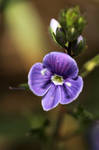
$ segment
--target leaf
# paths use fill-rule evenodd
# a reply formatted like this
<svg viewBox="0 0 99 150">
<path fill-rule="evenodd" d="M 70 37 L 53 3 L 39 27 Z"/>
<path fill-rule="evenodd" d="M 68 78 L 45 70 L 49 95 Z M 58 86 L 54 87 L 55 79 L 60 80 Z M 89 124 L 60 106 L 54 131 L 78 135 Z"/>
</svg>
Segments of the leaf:
<svg viewBox="0 0 99 150">
<path fill-rule="evenodd" d="M 25 90 L 29 90 L 29 88 L 28 83 L 23 83 L 19 85 L 20 88 L 24 88 Z"/>
<path fill-rule="evenodd" d="M 10 86 L 9 89 L 12 90 L 29 90 L 29 87 L 27 83 L 23 83 L 21 84 L 16 87 L 14 87 Z"/>
</svg>

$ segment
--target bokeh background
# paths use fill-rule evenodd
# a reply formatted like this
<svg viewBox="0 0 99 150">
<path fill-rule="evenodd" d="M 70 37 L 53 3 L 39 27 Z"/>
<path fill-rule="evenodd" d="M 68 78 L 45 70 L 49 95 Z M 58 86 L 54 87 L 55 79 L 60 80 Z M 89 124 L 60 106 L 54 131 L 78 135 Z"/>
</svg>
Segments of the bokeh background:
<svg viewBox="0 0 99 150">
<path fill-rule="evenodd" d="M 34 150 L 41 149 L 41 141 L 32 137 L 33 136 L 27 136 L 30 129 L 36 126 L 40 126 L 42 122 L 42 116 L 47 116 L 54 126 L 54 121 L 57 117 L 58 112 L 60 106 L 48 112 L 43 112 L 41 105 L 41 98 L 34 96 L 32 92 L 28 91 L 20 90 L 9 90 L 9 86 L 16 87 L 20 84 L 27 82 L 27 78 L 30 67 L 36 62 L 40 62 L 45 54 L 51 51 L 63 51 L 63 49 L 59 48 L 52 40 L 49 34 L 48 30 L 50 19 L 54 17 L 57 19 L 60 9 L 67 8 L 72 6 L 79 5 L 82 12 L 87 20 L 87 25 L 84 32 L 84 36 L 86 37 L 88 46 L 87 50 L 78 57 L 76 59 L 80 69 L 84 63 L 99 53 L 99 0 L 49 0 L 51 1 L 45 0 L 0 0 L 0 150 L 30 150 Z M 84 88 L 78 100 L 87 110 L 95 115 L 99 116 L 99 68 L 96 68 L 93 72 L 88 75 L 84 80 Z M 87 130 L 83 135 L 81 134 L 70 138 L 64 142 L 62 140 L 59 144 L 60 150 L 88 150 L 92 149 L 91 143 L 88 136 L 86 136 Z M 59 133 L 62 137 L 64 134 L 68 135 L 75 130 L 79 126 L 77 121 L 73 118 L 71 116 L 67 115 L 64 120 L 61 128 Z M 89 129 L 87 133 L 91 133 L 91 129 Z M 69 107 L 67 104 L 64 108 Z M 51 132 L 50 128 L 48 132 Z"/>
</svg>

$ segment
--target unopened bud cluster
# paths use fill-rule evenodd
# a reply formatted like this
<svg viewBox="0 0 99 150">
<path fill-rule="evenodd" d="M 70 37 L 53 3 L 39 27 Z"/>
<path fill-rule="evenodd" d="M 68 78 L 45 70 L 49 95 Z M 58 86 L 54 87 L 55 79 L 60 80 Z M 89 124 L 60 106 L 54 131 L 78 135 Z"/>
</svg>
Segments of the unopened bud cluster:
<svg viewBox="0 0 99 150">
<path fill-rule="evenodd" d="M 62 47 L 66 49 L 69 55 L 74 56 L 76 56 L 84 50 L 86 46 L 85 38 L 82 35 L 82 33 L 86 24 L 86 20 L 85 19 L 81 14 L 79 8 L 80 7 L 73 7 L 75 8 L 70 8 L 66 10 L 63 10 L 60 12 L 59 21 L 55 20 L 56 19 L 51 19 L 50 24 L 50 32 L 55 42 L 61 46 Z"/>
</svg>

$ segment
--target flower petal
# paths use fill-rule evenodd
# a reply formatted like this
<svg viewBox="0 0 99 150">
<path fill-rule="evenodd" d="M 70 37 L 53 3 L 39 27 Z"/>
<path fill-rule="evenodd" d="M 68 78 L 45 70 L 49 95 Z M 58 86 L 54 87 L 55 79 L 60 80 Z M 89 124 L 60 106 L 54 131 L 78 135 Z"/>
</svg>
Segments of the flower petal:
<svg viewBox="0 0 99 150">
<path fill-rule="evenodd" d="M 79 76 L 76 80 L 71 79 L 67 79 L 64 84 L 65 85 L 61 86 L 61 98 L 60 103 L 62 104 L 66 104 L 70 103 L 77 98 L 82 90 L 83 86 L 83 82 L 82 77 Z"/>
<path fill-rule="evenodd" d="M 59 86 L 55 86 L 53 83 L 51 87 L 49 90 L 43 98 L 42 101 L 42 106 L 45 111 L 51 110 L 51 109 L 56 107 L 59 103 L 61 97 L 60 88 Z"/>
<path fill-rule="evenodd" d="M 48 69 L 44 68 L 43 69 L 43 64 L 41 63 L 36 63 L 36 64 L 32 66 L 28 75 L 28 84 L 31 91 L 35 94 L 39 96 L 42 96 L 47 92 L 51 85 L 51 79 L 50 81 L 51 77 L 51 73 Z"/>
<path fill-rule="evenodd" d="M 43 62 L 44 66 L 48 68 L 55 74 L 57 74 L 63 76 L 65 78 L 69 77 L 74 78 L 76 78 L 78 74 L 78 69 L 76 61 L 71 57 L 68 55 L 64 53 L 58 52 L 52 52 L 48 54 L 44 57 Z"/>
</svg>

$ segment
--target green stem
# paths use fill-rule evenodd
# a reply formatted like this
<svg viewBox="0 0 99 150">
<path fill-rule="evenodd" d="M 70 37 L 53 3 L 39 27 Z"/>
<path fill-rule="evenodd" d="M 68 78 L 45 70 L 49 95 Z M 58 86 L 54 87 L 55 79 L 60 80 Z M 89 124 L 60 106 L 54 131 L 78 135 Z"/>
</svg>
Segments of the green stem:
<svg viewBox="0 0 99 150">
<path fill-rule="evenodd" d="M 52 150 L 57 149 L 55 147 L 56 141 L 58 138 L 59 137 L 58 132 L 60 128 L 62 122 L 64 118 L 65 112 L 66 114 L 65 108 L 64 110 L 62 106 L 60 106 L 58 117 L 56 121 L 55 128 L 53 129 L 53 133 L 51 137 L 50 146 L 50 147 Z"/>
<path fill-rule="evenodd" d="M 97 55 L 93 58 L 84 64 L 83 68 L 81 72 L 81 76 L 84 78 L 85 77 L 91 72 L 98 66 L 99 66 L 99 54 Z"/>
</svg>

